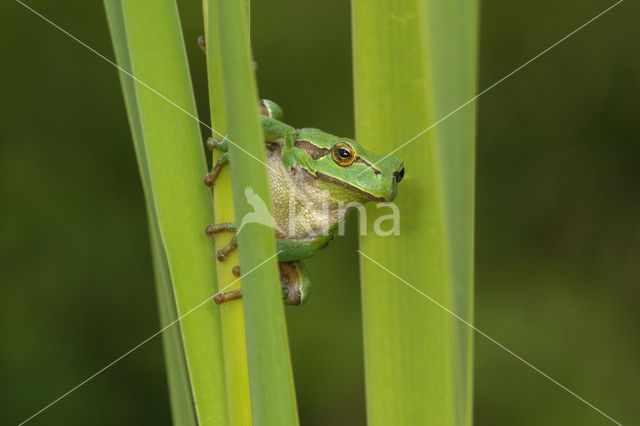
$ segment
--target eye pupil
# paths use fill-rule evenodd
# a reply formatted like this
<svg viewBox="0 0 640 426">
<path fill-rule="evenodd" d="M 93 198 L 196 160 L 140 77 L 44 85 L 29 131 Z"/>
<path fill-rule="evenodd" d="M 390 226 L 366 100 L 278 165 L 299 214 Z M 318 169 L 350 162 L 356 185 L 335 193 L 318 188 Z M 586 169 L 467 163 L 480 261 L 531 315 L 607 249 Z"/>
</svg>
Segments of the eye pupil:
<svg viewBox="0 0 640 426">
<path fill-rule="evenodd" d="M 343 158 L 349 158 L 350 156 L 350 155 L 349 151 L 343 148 L 340 148 L 338 151 L 338 155 Z"/>
</svg>

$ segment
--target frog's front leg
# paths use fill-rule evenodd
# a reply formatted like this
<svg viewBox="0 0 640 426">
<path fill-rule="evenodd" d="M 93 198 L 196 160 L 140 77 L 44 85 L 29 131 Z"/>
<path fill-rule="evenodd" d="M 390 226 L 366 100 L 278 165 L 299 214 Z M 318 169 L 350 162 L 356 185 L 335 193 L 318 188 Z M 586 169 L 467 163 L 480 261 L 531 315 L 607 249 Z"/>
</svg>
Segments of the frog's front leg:
<svg viewBox="0 0 640 426">
<path fill-rule="evenodd" d="M 261 100 L 258 104 L 261 116 L 264 120 L 261 122 L 266 140 L 282 138 L 285 142 L 285 148 L 283 151 L 283 157 L 289 160 L 288 166 L 292 166 L 294 160 L 290 153 L 293 148 L 295 140 L 295 130 L 291 127 L 271 117 L 282 117 L 282 110 L 278 105 L 271 101 L 267 100 Z M 204 182 L 207 186 L 212 187 L 217 177 L 222 169 L 229 161 L 228 147 L 231 142 L 225 135 L 222 139 L 214 139 L 210 137 L 206 142 L 206 147 L 210 150 L 216 149 L 223 152 L 210 172 L 205 175 Z"/>
<path fill-rule="evenodd" d="M 233 223 L 222 223 L 218 224 L 211 224 L 206 227 L 205 231 L 207 236 L 212 237 L 216 235 L 221 232 L 236 232 L 237 228 L 237 225 Z M 222 262 L 227 258 L 229 254 L 235 250 L 238 247 L 236 234 L 234 235 L 230 242 L 224 247 L 217 252 L 217 259 Z"/>
<path fill-rule="evenodd" d="M 206 147 L 210 150 L 217 149 L 223 152 L 223 153 L 218 159 L 216 163 L 209 173 L 206 174 L 203 180 L 206 186 L 212 187 L 214 184 L 217 177 L 224 166 L 229 162 L 228 143 L 229 143 L 226 135 L 223 139 L 219 140 L 214 139 L 210 137 L 206 142 Z"/>
<path fill-rule="evenodd" d="M 309 277 L 302 261 L 295 261 L 291 262 L 279 262 L 279 271 L 282 296 L 285 304 L 294 305 L 300 305 L 304 303 L 310 294 L 311 284 Z M 220 304 L 232 300 L 238 299 L 242 297 L 242 289 L 218 293 L 214 297 L 215 303 Z"/>
<path fill-rule="evenodd" d="M 229 153 L 225 151 L 218 159 L 216 163 L 209 173 L 206 174 L 203 180 L 204 184 L 212 188 L 215 182 L 215 181 L 223 167 L 229 162 Z"/>
<path fill-rule="evenodd" d="M 224 135 L 223 139 L 214 139 L 211 137 L 209 137 L 205 144 L 208 150 L 211 151 L 214 149 L 217 149 L 223 152 L 227 152 L 228 150 L 228 146 L 229 140 L 226 135 L 225 137 Z"/>
</svg>

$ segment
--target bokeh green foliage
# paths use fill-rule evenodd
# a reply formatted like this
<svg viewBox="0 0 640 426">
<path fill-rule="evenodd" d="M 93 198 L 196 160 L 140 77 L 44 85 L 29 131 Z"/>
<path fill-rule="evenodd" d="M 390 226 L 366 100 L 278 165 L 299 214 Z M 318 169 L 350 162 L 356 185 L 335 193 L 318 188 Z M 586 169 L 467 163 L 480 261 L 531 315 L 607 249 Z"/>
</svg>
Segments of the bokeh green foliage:
<svg viewBox="0 0 640 426">
<path fill-rule="evenodd" d="M 640 338 L 637 332 L 640 271 L 637 260 L 640 244 L 637 159 L 640 155 L 637 102 L 640 97 L 637 4 L 627 1 L 478 100 L 476 258 L 476 325 L 627 425 L 639 416 L 635 393 L 639 377 Z M 3 2 L 3 45 L 0 163 L 2 291 L 0 411 L 8 423 L 16 423 L 159 329 L 143 196 L 117 74 L 112 67 L 17 4 Z M 345 1 L 306 2 L 277 0 L 252 3 L 252 37 L 260 94 L 283 105 L 286 121 L 298 127 L 313 126 L 344 136 L 354 136 L 349 6 Z M 286 308 L 301 424 L 364 424 L 363 369 L 355 226 L 352 217 L 347 226 L 349 234 L 306 263 L 315 285 L 311 300 L 302 308 Z M 161 342 L 155 339 L 36 419 L 32 424 L 169 424 L 170 418 Z M 490 343 L 478 337 L 476 344 L 474 417 L 478 425 L 507 424 L 608 424 L 606 420 Z M 532 3 L 482 1 L 479 89 L 489 85 L 607 7 L 598 1 L 559 3 L 548 0 Z M 108 57 L 113 55 L 101 2 L 33 1 L 27 3 Z M 203 32 L 200 1 L 179 1 L 200 116 L 208 117 L 205 60 L 194 41 Z"/>
</svg>

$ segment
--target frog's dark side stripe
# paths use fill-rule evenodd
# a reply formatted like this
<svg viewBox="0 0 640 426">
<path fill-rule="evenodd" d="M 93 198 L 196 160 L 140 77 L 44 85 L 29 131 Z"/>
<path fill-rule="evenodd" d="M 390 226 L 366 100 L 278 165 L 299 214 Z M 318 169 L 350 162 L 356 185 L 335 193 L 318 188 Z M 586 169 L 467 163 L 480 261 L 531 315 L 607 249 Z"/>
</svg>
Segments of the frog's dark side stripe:
<svg viewBox="0 0 640 426">
<path fill-rule="evenodd" d="M 295 141 L 295 146 L 303 149 L 313 160 L 317 160 L 329 154 L 331 150 L 324 148 L 318 147 L 309 141 L 299 139 Z"/>
<path fill-rule="evenodd" d="M 297 139 L 295 142 L 295 146 L 301 148 L 305 150 L 313 160 L 317 160 L 325 156 L 330 154 L 330 149 L 318 147 L 309 141 L 301 139 Z M 366 161 L 359 156 L 357 156 L 354 162 L 363 164 L 372 169 L 377 176 L 382 172 Z"/>
</svg>

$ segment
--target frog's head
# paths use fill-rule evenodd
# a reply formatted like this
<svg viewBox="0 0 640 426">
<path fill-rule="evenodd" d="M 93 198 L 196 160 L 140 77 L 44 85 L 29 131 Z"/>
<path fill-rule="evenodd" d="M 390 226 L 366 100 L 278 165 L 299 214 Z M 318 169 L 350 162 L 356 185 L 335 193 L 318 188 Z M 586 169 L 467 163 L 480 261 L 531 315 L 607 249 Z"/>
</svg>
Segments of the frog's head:
<svg viewBox="0 0 640 426">
<path fill-rule="evenodd" d="M 364 149 L 354 139 L 341 138 L 313 129 L 302 129 L 296 140 L 296 146 L 305 150 L 312 159 L 311 163 L 316 177 L 321 180 L 335 184 L 352 193 L 352 197 L 340 197 L 342 198 L 358 200 L 391 201 L 395 198 L 397 191 L 397 186 L 404 176 L 404 161 L 390 155 L 382 156 L 374 154 Z"/>
</svg>

